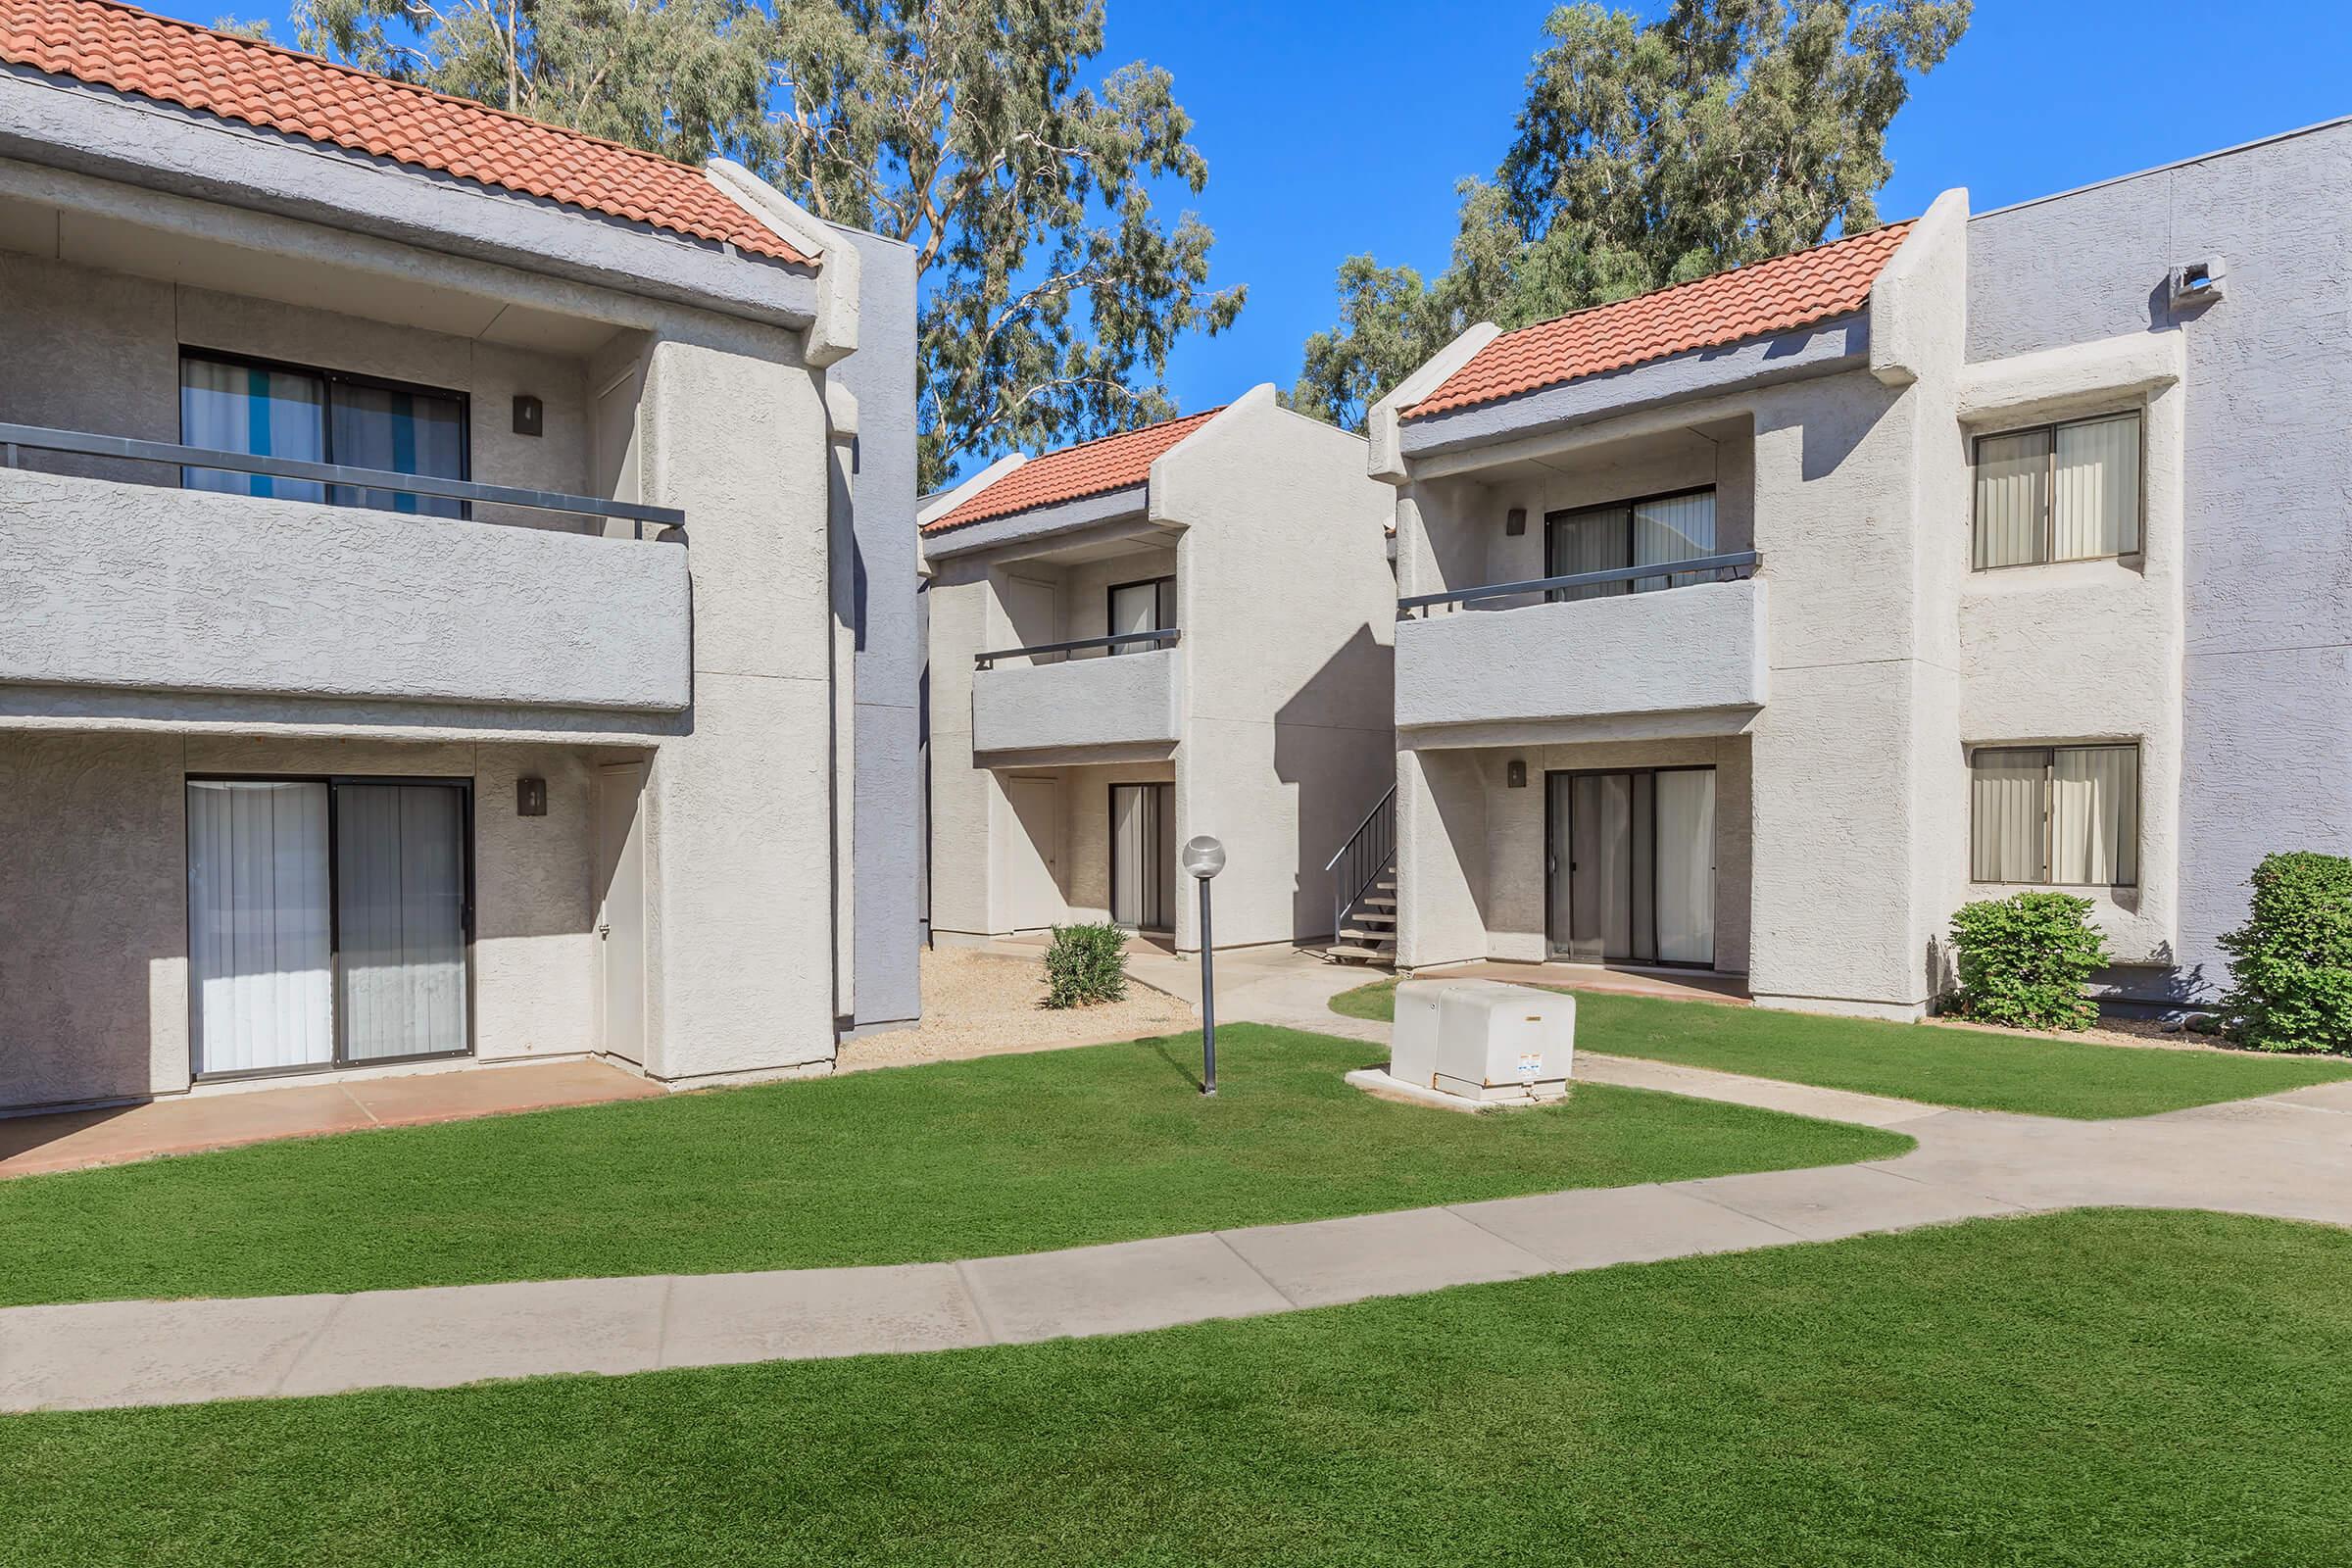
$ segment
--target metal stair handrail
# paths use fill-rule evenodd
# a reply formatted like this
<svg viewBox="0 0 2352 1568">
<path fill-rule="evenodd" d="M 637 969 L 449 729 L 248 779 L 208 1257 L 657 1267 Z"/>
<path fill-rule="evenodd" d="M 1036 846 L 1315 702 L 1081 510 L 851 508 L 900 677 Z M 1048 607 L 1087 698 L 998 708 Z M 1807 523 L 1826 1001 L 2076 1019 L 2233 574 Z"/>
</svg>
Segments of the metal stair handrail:
<svg viewBox="0 0 2352 1568">
<path fill-rule="evenodd" d="M 1333 939 L 1337 942 L 1345 927 L 1348 912 L 1393 863 L 1396 852 L 1395 805 L 1396 789 L 1393 783 L 1324 867 L 1331 876 L 1334 902 Z"/>
</svg>

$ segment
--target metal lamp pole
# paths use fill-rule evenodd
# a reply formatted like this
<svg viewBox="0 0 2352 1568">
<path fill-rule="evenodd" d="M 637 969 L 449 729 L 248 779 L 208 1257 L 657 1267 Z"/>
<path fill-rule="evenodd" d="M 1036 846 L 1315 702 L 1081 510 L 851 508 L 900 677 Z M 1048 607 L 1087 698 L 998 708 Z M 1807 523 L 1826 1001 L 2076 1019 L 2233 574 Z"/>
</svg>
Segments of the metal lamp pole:
<svg viewBox="0 0 2352 1568">
<path fill-rule="evenodd" d="M 1225 864 L 1226 855 L 1221 843 L 1211 836 L 1201 835 L 1187 841 L 1180 858 L 1184 869 L 1198 880 L 1200 896 L 1200 956 L 1203 1055 L 1202 1095 L 1216 1095 L 1215 1021 L 1213 991 L 1213 947 L 1210 883 Z"/>
</svg>

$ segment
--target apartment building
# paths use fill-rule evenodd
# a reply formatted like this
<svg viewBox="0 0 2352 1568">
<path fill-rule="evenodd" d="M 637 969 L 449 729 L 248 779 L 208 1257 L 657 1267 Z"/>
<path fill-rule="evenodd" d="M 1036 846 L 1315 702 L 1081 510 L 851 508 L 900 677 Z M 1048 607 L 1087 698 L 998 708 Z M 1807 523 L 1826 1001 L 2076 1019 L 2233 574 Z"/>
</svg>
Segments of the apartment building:
<svg viewBox="0 0 2352 1568">
<path fill-rule="evenodd" d="M 905 247 L 824 225 L 735 166 L 688 167 L 104 0 L 0 2 L 0 1108 L 99 1102 L 318 1076 L 599 1054 L 679 1086 L 824 1068 L 842 1035 L 916 1015 L 917 672 L 913 582 L 913 264 Z"/>
<path fill-rule="evenodd" d="M 2352 572 L 2352 447 L 2342 427 L 2352 331 L 2340 270 L 2352 244 L 2352 122 L 2338 122 L 2045 199 L 1978 215 L 1955 189 L 1914 220 L 1509 333 L 1474 327 L 1394 392 L 1371 418 L 1372 472 L 1395 487 L 1399 593 L 1396 661 L 1400 964 L 1417 968 L 1474 959 L 1682 967 L 1739 977 L 1760 1004 L 1903 1018 L 1919 1015 L 1949 982 L 1948 919 L 1961 903 L 2026 888 L 2062 888 L 2090 897 L 2116 962 L 2102 989 L 2119 1004 L 2166 1004 L 2208 994 L 2225 975 L 2217 938 L 2243 918 L 2246 873 L 2266 850 L 2352 850 L 2352 667 L 2342 596 L 2322 589 Z"/>
<path fill-rule="evenodd" d="M 1284 409 L 1264 384 L 1228 406 L 1025 460 L 1013 455 L 923 507 L 930 665 L 930 920 L 934 940 L 1001 938 L 1076 920 L 1111 920 L 1192 952 L 1201 946 L 1193 888 L 1177 869 L 1177 847 L 1199 834 L 1220 839 L 1229 858 L 1216 883 L 1213 939 L 1217 948 L 1327 938 L 1351 915 L 1354 899 L 1334 900 L 1331 861 L 1392 788 L 1394 583 L 1384 539 L 1391 493 L 1368 477 L 1363 440 Z"/>
</svg>

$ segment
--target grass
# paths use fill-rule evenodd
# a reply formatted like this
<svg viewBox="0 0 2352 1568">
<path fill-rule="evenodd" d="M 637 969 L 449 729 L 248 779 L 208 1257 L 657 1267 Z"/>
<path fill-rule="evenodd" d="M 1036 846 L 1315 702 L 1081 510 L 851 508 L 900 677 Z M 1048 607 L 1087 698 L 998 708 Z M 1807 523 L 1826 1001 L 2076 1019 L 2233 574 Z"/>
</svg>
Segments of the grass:
<svg viewBox="0 0 2352 1568">
<path fill-rule="evenodd" d="M 2352 1078 L 2352 1058 L 2278 1057 L 2224 1051 L 2141 1049 L 1937 1026 L 1910 1025 L 1577 991 L 1578 1047 L 1598 1052 L 1956 1106 L 2083 1119 L 2138 1116 Z M 1392 1019 L 1396 981 L 1359 987 L 1331 999 L 1334 1010 L 1353 1018 Z"/>
<path fill-rule="evenodd" d="M 1788 1564 L 1829 1566 L 2297 1564 L 2352 1562 L 2352 1501 L 2340 1470 L 2352 1441 L 2352 1234 L 2219 1215 L 2101 1212 L 2018 1219 L 1535 1280 L 1124 1338 L 935 1354 L 0 1420 L 0 1507 L 12 1561 L 104 1565 L 452 1564 L 1119 1565 Z"/>
<path fill-rule="evenodd" d="M 1378 1059 L 1378 1047 L 1293 1031 L 1240 1024 L 1220 1032 L 1220 1096 L 1195 1094 L 1196 1042 L 1184 1038 L 851 1075 L 825 1080 L 262 1146 L 134 1165 L 0 1183 L 0 1304 L 158 1297 L 291 1294 L 527 1279 L 903 1262 L 1004 1253 L 1547 1191 L 1886 1157 L 1911 1147 L 1902 1137 L 1676 1097 L 1584 1085 L 1566 1105 L 1478 1117 L 1377 1102 L 1343 1084 L 1342 1072 Z"/>
</svg>

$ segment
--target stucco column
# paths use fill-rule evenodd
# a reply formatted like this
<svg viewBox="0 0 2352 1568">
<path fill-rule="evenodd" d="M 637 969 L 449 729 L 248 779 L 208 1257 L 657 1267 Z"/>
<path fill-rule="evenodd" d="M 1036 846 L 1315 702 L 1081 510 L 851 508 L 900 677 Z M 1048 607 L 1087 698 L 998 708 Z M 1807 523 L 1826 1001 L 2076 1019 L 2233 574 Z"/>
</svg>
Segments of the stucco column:
<svg viewBox="0 0 2352 1568">
<path fill-rule="evenodd" d="M 1398 966 L 1404 969 L 1487 957 L 1487 941 L 1481 904 L 1486 878 L 1486 793 L 1475 753 L 1399 750 L 1397 756 Z"/>
<path fill-rule="evenodd" d="M 689 731 L 659 747 L 646 790 L 648 864 L 648 1072 L 667 1080 L 777 1070 L 829 1059 L 834 1049 L 835 770 L 833 620 L 829 604 L 827 423 L 819 377 L 797 365 L 797 345 L 784 334 L 714 328 L 711 340 L 661 337 L 650 345 L 640 419 L 645 500 L 686 510 L 694 607 L 694 701 Z"/>
</svg>

